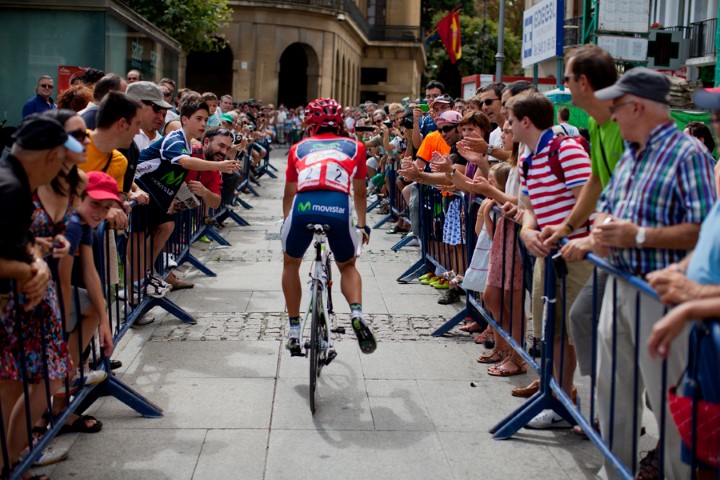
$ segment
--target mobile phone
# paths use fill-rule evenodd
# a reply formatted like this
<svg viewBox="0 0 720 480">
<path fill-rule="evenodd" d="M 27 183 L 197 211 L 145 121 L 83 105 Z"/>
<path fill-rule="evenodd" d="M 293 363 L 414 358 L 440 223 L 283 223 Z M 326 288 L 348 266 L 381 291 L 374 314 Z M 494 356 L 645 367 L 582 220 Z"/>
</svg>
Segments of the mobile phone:
<svg viewBox="0 0 720 480">
<path fill-rule="evenodd" d="M 424 112 L 428 112 L 429 110 L 429 105 L 425 104 L 418 104 L 418 108 L 420 108 L 420 110 Z"/>
<path fill-rule="evenodd" d="M 370 126 L 356 126 L 355 129 L 356 131 L 361 132 L 370 132 L 374 131 L 374 128 L 376 127 Z"/>
</svg>

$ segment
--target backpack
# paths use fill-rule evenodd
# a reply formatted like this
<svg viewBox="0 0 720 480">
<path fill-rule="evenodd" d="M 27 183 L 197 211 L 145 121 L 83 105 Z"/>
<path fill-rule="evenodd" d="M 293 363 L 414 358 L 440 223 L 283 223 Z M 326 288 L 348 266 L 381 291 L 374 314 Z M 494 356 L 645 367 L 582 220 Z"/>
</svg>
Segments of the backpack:
<svg viewBox="0 0 720 480">
<path fill-rule="evenodd" d="M 567 139 L 572 139 L 582 147 L 589 156 L 590 154 L 590 145 L 584 137 L 577 135 L 579 136 L 555 136 L 550 142 L 550 149 L 548 155 L 548 164 L 551 171 L 554 176 L 563 183 L 565 183 L 565 176 L 559 160 L 559 152 L 563 141 Z M 526 179 L 531 165 L 527 162 L 523 162 L 523 173 Z"/>
</svg>

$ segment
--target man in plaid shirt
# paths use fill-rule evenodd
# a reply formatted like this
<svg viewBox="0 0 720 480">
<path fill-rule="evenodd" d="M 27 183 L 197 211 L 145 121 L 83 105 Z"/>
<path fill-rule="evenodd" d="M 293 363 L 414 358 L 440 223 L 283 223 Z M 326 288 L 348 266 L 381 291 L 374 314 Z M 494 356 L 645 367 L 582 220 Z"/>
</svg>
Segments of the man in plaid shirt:
<svg viewBox="0 0 720 480">
<path fill-rule="evenodd" d="M 596 219 L 592 234 L 593 249 L 621 270 L 641 276 L 681 260 L 696 244 L 702 221 L 710 211 L 716 197 L 713 185 L 713 161 L 708 152 L 677 128 L 669 116 L 669 80 L 658 72 L 638 67 L 629 71 L 613 86 L 597 91 L 594 95 L 601 100 L 612 100 L 612 119 L 617 122 L 627 147 L 598 203 Z M 635 460 L 633 454 L 634 432 L 639 432 L 644 402 L 642 392 L 645 387 L 656 418 L 660 426 L 663 405 L 662 360 L 651 358 L 645 345 L 654 323 L 663 316 L 664 306 L 655 300 L 641 294 L 627 282 L 611 275 L 606 288 L 598 328 L 597 394 L 600 428 L 605 440 L 612 438 L 612 450 L 631 471 Z M 681 442 L 677 430 L 667 425 L 664 456 L 666 478 L 690 478 L 689 468 L 682 463 L 679 455 Z M 682 374 L 687 356 L 687 330 L 668 355 L 667 382 L 672 383 Z M 639 379 L 632 374 L 638 344 Z M 606 461 L 607 476 L 614 477 L 615 469 Z M 614 412 L 610 423 L 614 392 Z M 672 418 L 666 409 L 665 419 Z M 636 311 L 640 317 L 636 324 Z"/>
</svg>

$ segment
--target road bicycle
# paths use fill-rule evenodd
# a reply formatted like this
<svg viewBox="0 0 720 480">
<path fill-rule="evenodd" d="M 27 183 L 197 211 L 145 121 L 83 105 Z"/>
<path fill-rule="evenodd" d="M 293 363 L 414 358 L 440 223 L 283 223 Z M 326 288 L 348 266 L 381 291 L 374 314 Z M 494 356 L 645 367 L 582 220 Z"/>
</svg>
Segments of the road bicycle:
<svg viewBox="0 0 720 480">
<path fill-rule="evenodd" d="M 315 251 L 315 257 L 310 269 L 309 277 L 310 294 L 301 327 L 301 336 L 297 348 L 289 350 L 292 356 L 305 356 L 310 358 L 309 387 L 309 398 L 310 410 L 314 414 L 316 410 L 316 399 L 317 381 L 323 367 L 329 365 L 338 354 L 332 347 L 331 333 L 345 334 L 345 327 L 330 328 L 336 321 L 332 300 L 332 280 L 331 261 L 332 253 L 327 246 L 327 234 L 330 230 L 330 225 L 312 224 L 307 224 L 306 229 L 313 232 L 313 243 Z M 310 336 L 308 340 L 304 338 L 305 325 L 310 318 Z"/>
</svg>

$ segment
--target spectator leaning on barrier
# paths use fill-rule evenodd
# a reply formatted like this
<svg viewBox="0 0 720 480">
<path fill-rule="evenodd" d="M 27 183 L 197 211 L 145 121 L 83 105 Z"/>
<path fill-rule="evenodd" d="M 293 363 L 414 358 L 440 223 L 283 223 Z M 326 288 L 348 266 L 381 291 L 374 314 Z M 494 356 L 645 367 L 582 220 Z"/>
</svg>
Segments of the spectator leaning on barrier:
<svg viewBox="0 0 720 480">
<path fill-rule="evenodd" d="M 585 45 L 570 52 L 567 59 L 564 81 L 573 96 L 573 104 L 586 111 L 590 117 L 588 122 L 591 150 L 591 174 L 570 214 L 562 224 L 545 227 L 541 233 L 545 246 L 552 247 L 572 232 L 575 226 L 584 224 L 594 211 L 603 189 L 607 184 L 625 148 L 618 124 L 611 120 L 610 101 L 596 99 L 594 92 L 615 83 L 617 77 L 614 59 L 604 50 L 595 45 Z M 592 321 L 593 295 L 596 290 L 598 298 L 602 298 L 608 275 L 604 269 L 598 269 L 596 279 L 589 278 L 570 310 L 569 316 L 581 375 L 592 375 L 593 329 Z M 570 241 L 560 250 L 566 261 L 580 261 L 591 248 L 591 237 L 584 237 Z M 599 317 L 600 302 L 597 302 L 595 319 Z"/>
<path fill-rule="evenodd" d="M 552 130 L 554 113 L 552 104 L 543 94 L 529 93 L 511 98 L 506 105 L 514 139 L 526 145 L 531 153 L 522 157 L 519 163 L 521 178 L 520 206 L 525 209 L 520 236 L 530 253 L 539 259 L 535 263 L 532 294 L 533 328 L 534 336 L 542 330 L 543 322 L 544 260 L 552 251 L 540 241 L 540 230 L 546 226 L 562 223 L 570 213 L 582 188 L 590 174 L 590 159 L 581 145 L 571 138 L 557 143 Z M 567 395 L 574 399 L 573 377 L 576 365 L 576 357 L 572 342 L 572 331 L 561 339 L 562 302 L 558 301 L 555 313 L 555 339 L 546 339 L 546 342 L 554 341 L 554 375 Z M 565 278 L 565 303 L 570 306 L 592 271 L 592 266 L 584 263 L 568 264 L 568 272 Z M 570 427 L 568 423 L 551 410 L 545 410 L 527 424 L 533 428 L 547 428 Z M 571 239 L 589 235 L 589 223 L 584 223 L 571 234 Z M 558 297 L 562 296 L 561 282 L 556 281 Z M 553 167 L 553 156 L 558 165 Z"/>
<path fill-rule="evenodd" d="M 14 145 L 3 152 L 0 162 L 0 199 L 7 207 L 3 215 L 3 227 L 0 232 L 0 343 L 4 346 L 0 360 L 0 399 L 10 464 L 15 463 L 28 439 L 25 434 L 26 404 L 31 408 L 27 415 L 33 424 L 47 406 L 41 400 L 45 394 L 45 385 L 30 386 L 28 402 L 23 400 L 23 379 L 36 373 L 28 363 L 30 359 L 42 358 L 42 338 L 30 336 L 25 332 L 24 353 L 20 351 L 18 330 L 27 326 L 26 316 L 44 297 L 51 280 L 50 270 L 43 258 L 44 253 L 34 241 L 30 232 L 31 219 L 34 209 L 32 194 L 39 186 L 50 183 L 66 162 L 69 150 L 79 153 L 83 151 L 82 145 L 68 134 L 57 120 L 39 115 L 28 115 L 13 135 Z M 60 384 L 63 375 L 53 376 L 51 387 L 53 392 Z M 64 347 L 65 373 L 68 366 L 67 348 L 61 338 Z M 59 364 L 55 364 L 52 370 L 60 375 Z"/>
<path fill-rule="evenodd" d="M 236 171 L 239 167 L 235 160 L 211 161 L 192 157 L 191 140 L 203 138 L 209 110 L 205 102 L 192 100 L 181 105 L 181 128 L 154 142 L 142 152 L 136 175 L 136 181 L 143 190 L 150 194 L 150 202 L 145 213 L 146 225 L 133 225 L 133 233 L 146 236 L 146 232 L 152 232 L 154 239 L 151 258 L 141 258 L 139 262 L 142 272 L 135 272 L 135 276 L 144 275 L 148 284 L 148 296 L 164 296 L 170 287 L 153 271 L 152 266 L 164 247 L 172 231 L 172 227 L 157 228 L 167 223 L 174 223 L 168 211 L 189 170 L 204 171 L 215 170 L 225 173 Z M 134 282 L 139 282 L 140 278 L 132 278 Z M 163 232 L 163 237 L 159 236 L 157 232 Z M 140 254 L 143 257 L 142 248 Z"/>
<path fill-rule="evenodd" d="M 718 319 L 720 312 L 720 264 L 720 243 L 717 233 L 720 228 L 720 202 L 716 202 L 702 224 L 697 245 L 693 251 L 681 261 L 647 275 L 647 280 L 658 293 L 663 303 L 671 306 L 678 305 L 654 325 L 647 343 L 650 355 L 668 356 L 673 341 L 686 327 L 686 322 L 698 319 Z M 683 395 L 692 396 L 699 391 L 696 399 L 720 405 L 720 383 L 718 379 L 718 361 L 710 345 L 714 340 L 709 339 L 694 345 L 699 351 L 689 351 L 688 364 L 698 372 L 698 385 L 687 384 Z M 719 130 L 717 119 L 720 108 L 720 89 L 707 89 L 695 95 L 695 103 L 701 108 L 713 110 L 713 125 Z M 717 478 L 718 469 L 702 462 L 698 467 L 697 478 Z M 682 459 L 689 465 L 692 461 L 692 451 L 684 441 L 682 448 Z M 708 429 L 714 426 L 698 420 L 699 435 L 708 433 Z M 696 323 L 689 334 L 691 339 L 698 335 L 702 325 Z M 716 184 L 716 193 L 720 196 L 720 185 Z M 678 452 L 669 452 L 665 454 L 674 455 Z"/>
<path fill-rule="evenodd" d="M 593 233 L 593 251 L 608 258 L 613 265 L 634 275 L 643 276 L 680 260 L 696 245 L 700 225 L 716 198 L 712 176 L 712 159 L 704 148 L 677 129 L 669 115 L 669 80 L 662 74 L 640 66 L 625 73 L 615 85 L 595 92 L 599 100 L 612 100 L 612 119 L 618 123 L 627 147 L 598 203 L 598 215 Z M 663 314 L 663 305 L 641 294 L 637 305 L 637 291 L 628 284 L 610 277 L 607 284 L 598 329 L 597 397 L 600 426 L 604 438 L 613 437 L 612 450 L 625 465 L 632 466 L 635 460 L 632 456 L 633 432 L 639 431 L 643 408 L 642 397 L 633 398 L 633 375 L 626 375 L 624 367 L 635 364 L 635 344 L 646 342 L 653 325 Z M 647 348 L 639 348 L 639 392 L 644 387 L 659 426 L 663 415 L 662 362 L 650 358 Z M 665 431 L 665 474 L 670 478 L 689 478 L 689 472 L 676 453 L 680 448 L 680 439 L 675 429 L 668 427 Z M 686 330 L 667 359 L 667 380 L 672 383 L 684 370 L 687 348 Z M 622 366 L 612 378 L 613 360 Z M 614 475 L 614 468 L 606 462 L 607 475 Z M 639 318 L 639 331 L 635 331 L 636 314 Z"/>
<path fill-rule="evenodd" d="M 54 83 L 53 78 L 47 75 L 42 75 L 38 80 L 35 89 L 35 96 L 28 100 L 23 107 L 22 112 L 22 116 L 23 118 L 33 113 L 39 113 L 56 108 L 53 102 L 52 95 L 54 88 Z"/>
</svg>

